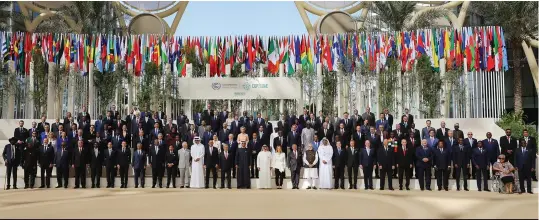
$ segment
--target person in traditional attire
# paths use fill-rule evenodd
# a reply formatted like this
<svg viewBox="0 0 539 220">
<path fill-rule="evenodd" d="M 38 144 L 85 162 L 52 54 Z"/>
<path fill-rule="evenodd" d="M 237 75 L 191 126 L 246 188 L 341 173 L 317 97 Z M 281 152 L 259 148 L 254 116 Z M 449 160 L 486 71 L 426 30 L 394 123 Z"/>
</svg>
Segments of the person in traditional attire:
<svg viewBox="0 0 539 220">
<path fill-rule="evenodd" d="M 263 189 L 267 189 L 272 188 L 271 181 L 272 161 L 272 154 L 269 150 L 267 145 L 263 145 L 262 150 L 258 155 L 257 158 L 257 166 L 259 173 L 259 178 L 258 187 L 256 188 Z"/>
<path fill-rule="evenodd" d="M 317 165 L 319 157 L 317 152 L 313 150 L 312 144 L 308 144 L 306 148 L 304 155 L 303 153 L 304 173 L 304 178 L 307 179 L 308 186 L 307 189 L 317 189 L 315 185 L 315 180 L 318 179 L 318 173 Z"/>
<path fill-rule="evenodd" d="M 302 129 L 301 137 L 301 141 L 303 146 L 302 148 L 305 152 L 306 146 L 314 142 L 314 138 L 315 132 L 310 122 L 305 123 L 307 124 L 305 129 Z"/>
<path fill-rule="evenodd" d="M 189 186 L 193 188 L 203 188 L 204 186 L 204 172 L 203 168 L 204 162 L 205 147 L 200 142 L 200 137 L 196 136 L 194 139 L 195 143 L 191 147 L 192 168 L 191 173 L 191 178 Z"/>
<path fill-rule="evenodd" d="M 323 140 L 323 144 L 319 147 L 318 152 L 319 159 L 321 162 L 319 166 L 319 179 L 320 177 L 319 187 L 322 189 L 331 189 L 332 187 L 332 176 L 333 178 L 332 171 L 333 173 L 332 165 L 333 149 L 329 142 L 325 137 Z"/>
<path fill-rule="evenodd" d="M 246 141 L 242 141 L 240 146 L 241 147 L 237 149 L 235 159 L 235 167 L 237 170 L 237 188 L 240 189 L 250 189 L 250 169 L 251 153 L 247 147 L 247 143 Z"/>
</svg>

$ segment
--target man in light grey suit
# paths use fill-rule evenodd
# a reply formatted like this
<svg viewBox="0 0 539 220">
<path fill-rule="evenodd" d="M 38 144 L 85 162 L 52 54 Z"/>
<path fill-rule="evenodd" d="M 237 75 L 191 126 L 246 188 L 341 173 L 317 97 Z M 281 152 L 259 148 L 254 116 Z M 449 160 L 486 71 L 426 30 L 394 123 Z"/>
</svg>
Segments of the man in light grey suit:
<svg viewBox="0 0 539 220">
<path fill-rule="evenodd" d="M 292 150 L 289 154 L 288 152 L 288 157 L 286 161 L 287 163 L 287 167 L 290 169 L 291 173 L 291 181 L 292 179 L 293 188 L 291 189 L 299 189 L 298 184 L 299 186 L 299 178 L 302 165 L 303 167 L 302 157 L 301 153 L 297 150 L 297 146 L 298 145 L 294 144 L 292 146 Z"/>
<path fill-rule="evenodd" d="M 371 126 L 374 125 L 375 125 L 375 117 L 374 113 L 370 112 L 370 107 L 366 107 L 366 112 L 362 114 L 362 119 L 364 120 L 368 120 L 368 121 Z"/>
<path fill-rule="evenodd" d="M 190 178 L 190 172 L 189 170 L 191 166 L 191 161 L 190 150 L 188 149 L 188 145 L 185 141 L 182 143 L 182 147 L 178 152 L 179 160 L 178 167 L 180 175 L 180 181 L 179 179 L 180 188 L 184 188 L 184 182 L 186 188 L 189 188 Z"/>
<path fill-rule="evenodd" d="M 332 122 L 334 130 L 335 130 L 336 132 L 339 127 L 341 120 L 342 119 L 338 117 L 338 113 L 335 113 L 334 118 L 333 116 L 333 120 Z"/>
</svg>

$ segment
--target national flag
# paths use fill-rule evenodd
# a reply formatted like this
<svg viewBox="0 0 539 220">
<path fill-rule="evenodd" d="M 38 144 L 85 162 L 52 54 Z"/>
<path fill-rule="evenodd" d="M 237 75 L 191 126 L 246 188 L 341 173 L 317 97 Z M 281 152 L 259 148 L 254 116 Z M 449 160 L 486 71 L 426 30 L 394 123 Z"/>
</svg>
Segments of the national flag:
<svg viewBox="0 0 539 220">
<path fill-rule="evenodd" d="M 275 39 L 271 38 L 269 39 L 268 60 L 269 60 L 268 67 L 268 71 L 274 75 L 278 72 L 279 66 L 279 56 L 277 47 Z"/>
</svg>

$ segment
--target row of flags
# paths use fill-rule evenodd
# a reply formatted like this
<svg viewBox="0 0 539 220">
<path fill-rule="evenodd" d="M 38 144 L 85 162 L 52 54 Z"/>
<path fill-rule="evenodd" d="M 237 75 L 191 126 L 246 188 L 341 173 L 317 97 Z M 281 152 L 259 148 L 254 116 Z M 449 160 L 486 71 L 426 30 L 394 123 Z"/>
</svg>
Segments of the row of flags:
<svg viewBox="0 0 539 220">
<path fill-rule="evenodd" d="M 499 71 L 508 69 L 507 54 L 502 27 L 489 26 L 487 27 L 467 27 L 455 29 L 424 29 L 406 32 L 359 33 L 327 35 L 312 35 L 277 37 L 245 36 L 207 37 L 186 37 L 147 35 L 136 35 L 124 36 L 99 34 L 91 35 L 44 33 L 16 33 L 0 32 L 1 57 L 4 62 L 11 60 L 15 62 L 16 71 L 28 74 L 33 53 L 38 52 L 48 61 L 67 67 L 72 66 L 84 75 L 88 73 L 90 64 L 103 73 L 115 71 L 117 64 L 122 61 L 132 66 L 136 76 L 141 76 L 147 63 L 154 63 L 162 70 L 167 67 L 175 74 L 186 76 L 186 63 L 209 64 L 211 76 L 225 76 L 227 65 L 233 68 L 235 64 L 245 64 L 245 71 L 255 71 L 266 63 L 269 73 L 278 74 L 280 64 L 284 64 L 286 73 L 291 76 L 299 70 L 314 74 L 316 65 L 320 63 L 329 71 L 334 71 L 341 66 L 346 72 L 353 72 L 358 65 L 366 66 L 372 72 L 386 67 L 388 58 L 397 59 L 402 71 L 411 71 L 414 63 L 421 55 L 427 55 L 430 59 L 432 68 L 438 71 L 440 67 L 440 59 L 444 58 L 448 69 L 462 67 L 466 58 L 468 71 Z M 194 56 L 187 56 L 191 51 Z"/>
</svg>

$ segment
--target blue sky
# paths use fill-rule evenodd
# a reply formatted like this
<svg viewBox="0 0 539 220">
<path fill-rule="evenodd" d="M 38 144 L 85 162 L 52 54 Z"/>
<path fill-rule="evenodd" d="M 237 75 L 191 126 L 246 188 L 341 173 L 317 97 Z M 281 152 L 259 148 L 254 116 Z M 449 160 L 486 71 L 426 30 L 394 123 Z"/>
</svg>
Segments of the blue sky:
<svg viewBox="0 0 539 220">
<path fill-rule="evenodd" d="M 213 36 L 255 34 L 265 36 L 283 36 L 293 34 L 303 34 L 307 32 L 295 5 L 292 1 L 260 2 L 205 2 L 190 1 L 181 20 L 175 35 L 184 36 Z M 311 23 L 315 22 L 318 16 L 307 13 L 310 17 Z M 170 16 L 165 19 L 169 25 L 173 22 L 174 16 Z"/>
</svg>

